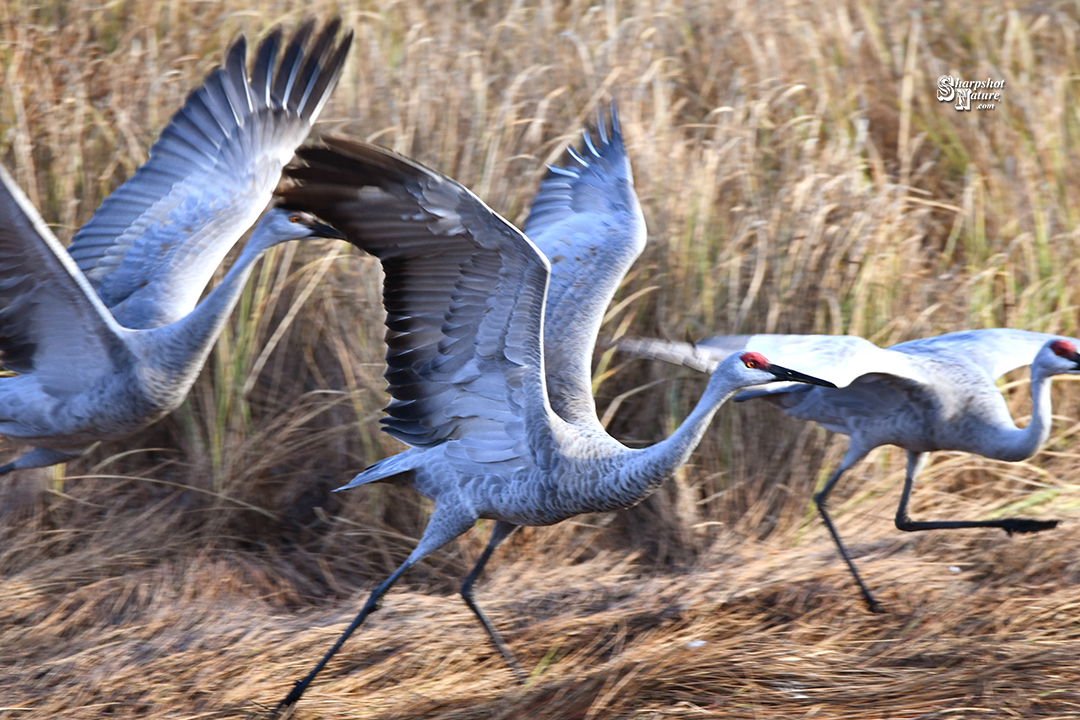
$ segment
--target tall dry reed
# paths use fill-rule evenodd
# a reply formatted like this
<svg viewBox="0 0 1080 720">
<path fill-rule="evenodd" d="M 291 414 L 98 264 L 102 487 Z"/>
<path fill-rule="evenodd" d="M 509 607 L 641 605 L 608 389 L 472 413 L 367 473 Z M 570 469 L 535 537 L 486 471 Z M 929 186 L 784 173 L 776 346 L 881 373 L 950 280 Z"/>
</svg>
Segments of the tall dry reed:
<svg viewBox="0 0 1080 720">
<path fill-rule="evenodd" d="M 699 376 L 618 356 L 609 344 L 625 333 L 695 339 L 719 333 L 790 332 L 854 333 L 884 344 L 964 328 L 1002 325 L 1076 335 L 1080 166 L 1077 162 L 1080 17 L 1073 5 L 846 1 L 676 2 L 641 0 L 505 2 L 200 2 L 131 0 L 106 3 L 10 1 L 0 5 L 0 157 L 64 241 L 145 158 L 150 143 L 238 31 L 256 39 L 274 23 L 339 13 L 358 36 L 343 77 L 316 131 L 349 133 L 387 145 L 457 178 L 515 223 L 523 221 L 543 171 L 612 98 L 618 107 L 649 232 L 649 247 L 631 271 L 601 332 L 594 383 L 599 411 L 613 434 L 633 446 L 654 442 L 682 421 L 704 384 Z M 24 592 L 84 598 L 87 616 L 153 604 L 123 577 L 155 577 L 163 592 L 188 593 L 184 561 L 233 567 L 235 591 L 285 609 L 347 595 L 400 563 L 424 525 L 427 507 L 410 493 L 380 486 L 341 496 L 328 492 L 369 463 L 401 447 L 380 432 L 382 332 L 377 265 L 349 248 L 322 243 L 282 247 L 263 262 L 186 404 L 142 435 L 102 446 L 65 468 L 1 481 L 0 574 L 9 598 Z M 696 559 L 714 562 L 742 538 L 769 539 L 770 547 L 828 547 L 808 505 L 810 494 L 840 459 L 844 440 L 759 407 L 725 409 L 688 469 L 637 510 L 524 533 L 500 555 L 549 569 L 631 547 L 639 567 L 688 567 Z M 1047 450 L 1028 463 L 1009 465 L 954 454 L 941 457 L 921 478 L 912 512 L 1064 514 L 1080 506 L 1075 470 L 1080 395 L 1069 381 L 1055 388 L 1057 423 Z M 883 449 L 852 473 L 835 496 L 839 522 L 852 539 L 887 535 L 902 471 L 901 453 Z M 959 112 L 934 98 L 939 75 L 1004 79 L 1003 99 L 994 110 Z M 415 570 L 409 580 L 433 589 L 452 590 L 482 545 L 484 533 L 472 533 Z M 1006 387 L 1015 417 L 1028 413 L 1024 373 Z M 70 623 L 70 605 L 41 605 Z"/>
</svg>

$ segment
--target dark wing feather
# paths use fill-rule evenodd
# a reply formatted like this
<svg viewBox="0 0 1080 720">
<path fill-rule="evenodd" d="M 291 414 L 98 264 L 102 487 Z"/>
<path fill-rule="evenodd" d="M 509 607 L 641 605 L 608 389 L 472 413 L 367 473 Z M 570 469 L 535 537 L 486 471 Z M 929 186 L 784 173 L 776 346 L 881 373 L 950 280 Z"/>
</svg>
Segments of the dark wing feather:
<svg viewBox="0 0 1080 720">
<path fill-rule="evenodd" d="M 385 430 L 413 447 L 429 447 L 453 440 L 452 452 L 473 462 L 524 461 L 550 439 L 551 413 L 545 398 L 541 337 L 549 265 L 530 241 L 458 183 L 377 146 L 340 139 L 326 139 L 327 147 L 302 149 L 298 154 L 307 166 L 286 171 L 299 185 L 281 192 L 287 204 L 312 211 L 344 233 L 349 241 L 380 259 L 385 274 L 383 295 L 386 312 L 387 378 L 391 398 Z"/>
</svg>

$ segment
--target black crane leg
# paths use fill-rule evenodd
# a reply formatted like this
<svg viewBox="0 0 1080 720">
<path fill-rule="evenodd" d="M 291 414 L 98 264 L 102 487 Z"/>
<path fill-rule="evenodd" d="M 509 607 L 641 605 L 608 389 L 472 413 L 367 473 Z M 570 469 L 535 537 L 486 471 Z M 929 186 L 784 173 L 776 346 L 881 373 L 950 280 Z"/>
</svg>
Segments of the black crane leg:
<svg viewBox="0 0 1080 720">
<path fill-rule="evenodd" d="M 1002 518 L 993 520 L 977 521 L 956 520 L 952 521 L 912 521 L 908 515 L 908 505 L 914 480 L 925 464 L 928 453 L 915 453 L 909 452 L 907 472 L 900 502 L 895 519 L 896 528 L 906 532 L 914 532 L 937 529 L 990 528 L 999 528 L 1005 530 L 1010 536 L 1014 533 L 1032 533 L 1056 527 L 1059 520 L 1039 520 L 1024 518 Z"/>
<path fill-rule="evenodd" d="M 492 643 L 500 653 L 514 674 L 519 684 L 523 684 L 527 678 L 516 659 L 495 627 L 475 602 L 472 596 L 472 585 L 482 571 L 493 552 L 502 542 L 517 530 L 519 526 L 503 521 L 497 521 L 488 543 L 476 564 L 465 579 L 460 592 L 464 601 L 476 616 L 486 631 Z"/>
<path fill-rule="evenodd" d="M 827 510 L 827 498 L 829 493 L 833 488 L 842 474 L 852 463 L 844 462 L 829 479 L 822 491 L 813 496 L 815 503 L 820 514 L 851 574 L 858 586 L 868 608 L 871 612 L 878 613 L 885 611 L 869 590 L 861 578 L 832 521 Z"/>
</svg>

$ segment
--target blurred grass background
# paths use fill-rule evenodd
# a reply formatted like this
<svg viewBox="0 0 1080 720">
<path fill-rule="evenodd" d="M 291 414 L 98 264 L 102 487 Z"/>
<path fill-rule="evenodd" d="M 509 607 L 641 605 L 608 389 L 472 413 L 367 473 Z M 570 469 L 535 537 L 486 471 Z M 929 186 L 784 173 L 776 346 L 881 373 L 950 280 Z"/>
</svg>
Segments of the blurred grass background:
<svg viewBox="0 0 1080 720">
<path fill-rule="evenodd" d="M 619 355 L 608 346 L 623 333 L 688 339 L 738 332 L 854 333 L 884 344 L 963 328 L 1005 326 L 1077 335 L 1080 15 L 1074 4 L 763 0 L 759 2 L 285 2 L 10 0 L 0 4 L 0 157 L 64 242 L 135 169 L 166 122 L 240 31 L 253 43 L 274 24 L 339 13 L 358 36 L 341 81 L 316 130 L 361 135 L 459 179 L 510 220 L 522 224 L 544 169 L 612 97 L 616 99 L 649 232 L 649 246 L 626 280 L 601 332 L 594 381 L 599 412 L 614 435 L 633 446 L 654 442 L 680 423 L 704 386 L 703 377 Z M 863 617 L 854 589 L 810 505 L 810 495 L 840 459 L 846 440 L 754 405 L 724 409 L 689 467 L 638 509 L 520 533 L 494 560 L 477 591 L 526 663 L 544 670 L 537 684 L 516 691 L 451 593 L 483 547 L 487 530 L 469 534 L 410 572 L 406 587 L 424 594 L 393 593 L 369 631 L 355 638 L 305 713 L 440 717 L 629 717 L 641 712 L 770 716 L 880 717 L 884 706 L 922 712 L 986 701 L 983 711 L 1068 715 L 1070 682 L 1045 670 L 1076 654 L 1077 536 L 1070 524 L 1031 539 L 972 533 L 899 537 L 891 522 L 903 474 L 903 453 L 883 448 L 847 475 L 834 500 L 841 531 L 861 557 L 865 578 L 897 612 L 887 619 Z M 380 282 L 373 261 L 342 245 L 311 243 L 277 248 L 262 264 L 184 407 L 141 435 L 101 447 L 59 470 L 31 471 L 0 481 L 0 717 L 222 717 L 273 701 L 327 646 L 363 592 L 402 561 L 423 529 L 427 507 L 411 493 L 380 485 L 339 496 L 329 492 L 371 462 L 402 447 L 378 431 L 383 396 Z M 958 454 L 939 454 L 914 491 L 913 516 L 1076 515 L 1080 396 L 1074 382 L 1056 381 L 1056 423 L 1048 448 L 1027 463 L 1006 464 Z M 943 74 L 1006 80 L 997 108 L 961 113 L 934 97 Z M 1030 411 L 1025 371 L 1003 384 L 1018 422 Z M 1021 689 L 995 694 L 967 673 L 973 666 Z M 711 642 L 691 658 L 681 640 L 691 630 Z M 803 673 L 787 673 L 783 658 L 799 656 Z M 1050 666 L 1024 659 L 1038 648 Z"/>
</svg>

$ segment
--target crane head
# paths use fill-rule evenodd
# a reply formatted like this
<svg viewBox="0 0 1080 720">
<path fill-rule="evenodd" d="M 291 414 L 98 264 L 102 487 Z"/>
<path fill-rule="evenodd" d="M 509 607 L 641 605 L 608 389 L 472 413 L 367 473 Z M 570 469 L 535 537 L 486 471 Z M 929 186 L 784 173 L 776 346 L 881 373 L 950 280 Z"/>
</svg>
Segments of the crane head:
<svg viewBox="0 0 1080 720">
<path fill-rule="evenodd" d="M 1048 348 L 1053 353 L 1048 364 L 1054 374 L 1073 373 L 1080 373 L 1080 355 L 1077 351 L 1077 347 L 1071 340 L 1058 339 L 1048 342 Z"/>
<path fill-rule="evenodd" d="M 317 239 L 345 239 L 343 234 L 311 213 L 306 211 L 278 206 L 272 208 L 266 212 L 253 229 L 248 245 L 252 248 L 251 252 L 259 252 L 275 245 L 292 240 Z"/>
<path fill-rule="evenodd" d="M 746 369 L 753 371 L 760 371 L 768 374 L 763 376 L 761 383 L 774 382 L 798 382 L 832 388 L 837 388 L 835 384 L 806 374 L 776 365 L 757 352 L 746 352 L 739 355 L 739 360 Z"/>
<path fill-rule="evenodd" d="M 345 236 L 340 232 L 330 225 L 320 220 L 314 215 L 308 212 L 297 210 L 290 210 L 285 213 L 286 221 L 291 227 L 291 233 L 296 233 L 296 239 L 316 238 L 345 240 Z M 289 230 L 283 230 L 282 234 L 290 234 Z"/>
<path fill-rule="evenodd" d="M 1041 348 L 1033 361 L 1031 370 L 1033 379 L 1037 374 L 1043 377 L 1064 374 L 1080 374 L 1080 354 L 1077 350 L 1076 342 L 1070 339 L 1058 338 L 1047 342 Z"/>
</svg>

